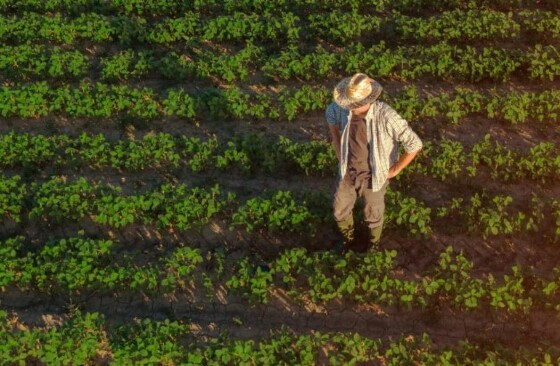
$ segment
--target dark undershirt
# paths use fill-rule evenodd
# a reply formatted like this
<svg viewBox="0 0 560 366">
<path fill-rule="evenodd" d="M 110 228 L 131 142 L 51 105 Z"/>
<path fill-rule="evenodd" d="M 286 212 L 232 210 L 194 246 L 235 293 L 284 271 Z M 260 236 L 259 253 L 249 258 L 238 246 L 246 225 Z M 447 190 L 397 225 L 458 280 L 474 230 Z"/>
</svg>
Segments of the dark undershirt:
<svg viewBox="0 0 560 366">
<path fill-rule="evenodd" d="M 347 167 L 348 177 L 355 181 L 371 177 L 371 168 L 369 160 L 369 145 L 367 141 L 367 136 L 365 114 L 361 115 L 353 114 L 351 119 L 349 128 L 348 151 L 348 163 Z"/>
</svg>

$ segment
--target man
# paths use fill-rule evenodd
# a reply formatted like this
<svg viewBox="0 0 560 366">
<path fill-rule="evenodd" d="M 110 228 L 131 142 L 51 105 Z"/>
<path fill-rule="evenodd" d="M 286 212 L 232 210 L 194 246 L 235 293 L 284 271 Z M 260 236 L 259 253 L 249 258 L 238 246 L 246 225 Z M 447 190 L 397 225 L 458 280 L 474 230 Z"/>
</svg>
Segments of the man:
<svg viewBox="0 0 560 366">
<path fill-rule="evenodd" d="M 334 219 L 344 238 L 344 251 L 354 240 L 354 229 L 353 208 L 357 197 L 363 197 L 364 203 L 363 216 L 368 228 L 368 246 L 376 248 L 380 242 L 385 204 L 384 197 L 390 179 L 394 177 L 410 163 L 422 148 L 422 142 L 418 136 L 409 126 L 406 120 L 387 104 L 377 99 L 382 91 L 381 84 L 362 73 L 357 73 L 350 77 L 345 78 L 338 83 L 334 90 L 334 101 L 326 108 L 326 119 L 332 136 L 332 140 L 339 163 L 338 174 L 333 202 Z M 398 159 L 398 148 L 400 142 L 406 152 Z"/>
</svg>

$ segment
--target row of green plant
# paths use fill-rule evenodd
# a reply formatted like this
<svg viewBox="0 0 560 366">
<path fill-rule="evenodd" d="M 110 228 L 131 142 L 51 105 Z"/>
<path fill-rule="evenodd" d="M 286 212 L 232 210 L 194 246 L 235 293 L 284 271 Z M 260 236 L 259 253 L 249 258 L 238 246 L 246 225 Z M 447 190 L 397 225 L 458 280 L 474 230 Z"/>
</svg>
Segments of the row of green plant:
<svg viewBox="0 0 560 366">
<path fill-rule="evenodd" d="M 302 173 L 309 175 L 335 175 L 337 162 L 334 151 L 329 144 L 322 141 L 295 142 L 284 136 L 280 136 L 273 141 L 262 134 L 252 133 L 223 140 L 213 137 L 205 139 L 183 135 L 175 136 L 165 133 L 149 134 L 137 140 L 131 139 L 122 139 L 115 142 L 109 142 L 103 134 L 91 135 L 84 132 L 74 139 L 66 135 L 48 136 L 44 135 L 18 134 L 13 131 L 5 135 L 0 135 L 0 166 L 7 168 L 23 167 L 39 168 L 51 165 L 59 167 L 90 167 L 95 169 L 107 167 L 129 170 L 141 170 L 151 168 L 182 169 L 186 166 L 193 172 L 210 171 L 214 170 L 252 174 L 257 172 L 265 172 L 269 174 Z"/>
<path fill-rule="evenodd" d="M 236 12 L 262 12 L 271 11 L 282 12 L 293 11 L 303 15 L 329 11 L 333 9 L 342 9 L 351 11 L 387 13 L 393 10 L 397 10 L 418 13 L 423 13 L 427 10 L 442 12 L 447 10 L 480 8 L 484 9 L 511 10 L 517 12 L 527 8 L 556 10 L 559 6 L 554 2 L 537 2 L 526 0 L 501 0 L 497 1 L 485 0 L 447 0 L 443 1 L 431 0 L 402 0 L 396 1 L 378 0 L 309 0 L 303 3 L 298 0 L 282 0 L 271 3 L 260 0 L 245 0 L 241 1 L 229 0 L 209 0 L 186 3 L 181 1 L 171 0 L 125 1 L 117 0 L 106 1 L 98 0 L 80 0 L 76 1 L 60 0 L 14 0 L 0 2 L 0 10 L 9 13 L 27 11 L 46 12 L 62 12 L 74 15 L 89 11 L 100 12 L 110 14 L 121 14 L 147 16 L 166 16 L 182 14 L 189 11 L 200 12 L 204 14 L 226 14 Z"/>
<path fill-rule="evenodd" d="M 138 250 L 124 251 L 114 241 L 88 238 L 81 236 L 62 239 L 52 239 L 33 250 L 25 250 L 25 239 L 22 235 L 3 240 L 0 252 L 0 286 L 2 290 L 14 287 L 26 292 L 54 296 L 71 296 L 74 302 L 87 298 L 92 294 L 119 296 L 142 293 L 151 296 L 195 291 L 202 300 L 216 300 L 217 288 L 223 288 L 230 295 L 240 296 L 251 304 L 267 303 L 280 289 L 290 301 L 301 303 L 328 304 L 333 301 L 345 301 L 386 306 L 403 306 L 409 309 L 441 307 L 445 304 L 459 310 L 489 310 L 515 315 L 529 314 L 533 311 L 560 311 L 560 267 L 539 276 L 534 268 L 515 265 L 498 279 L 490 273 L 479 276 L 473 275 L 473 263 L 450 246 L 440 254 L 437 264 L 409 280 L 397 271 L 397 252 L 393 250 L 369 250 L 363 254 L 349 251 L 342 255 L 331 251 L 308 252 L 304 247 L 286 250 L 265 265 L 261 261 L 246 257 L 229 258 L 223 251 L 211 251 L 203 254 L 200 249 L 184 246 L 175 248 L 153 261 L 142 260 L 142 265 L 136 264 L 142 255 Z"/>
<path fill-rule="evenodd" d="M 62 78 L 66 79 L 75 78 L 83 78 L 88 72 L 88 70 L 91 66 L 90 61 L 87 56 L 77 50 L 63 51 L 57 46 L 36 46 L 24 45 L 15 47 L 7 46 L 0 47 L 0 73 L 8 80 L 27 80 L 31 77 L 51 78 Z"/>
<path fill-rule="evenodd" d="M 506 347 L 494 341 L 489 344 L 480 344 L 463 341 L 453 347 L 437 348 L 426 333 L 416 336 L 403 334 L 395 339 L 373 339 L 351 332 L 323 332 L 315 331 L 310 334 L 298 334 L 286 327 L 274 330 L 266 337 L 257 340 L 236 338 L 225 336 L 203 340 L 192 332 L 187 322 L 167 319 L 157 320 L 146 318 L 110 325 L 102 313 L 74 311 L 61 325 L 49 328 L 30 327 L 21 323 L 20 329 L 11 323 L 12 317 L 5 311 L 0 311 L 0 357 L 9 364 L 25 364 L 31 361 L 59 365 L 109 363 L 117 365 L 140 364 L 172 364 L 217 366 L 222 365 L 315 365 L 325 361 L 332 365 L 354 365 L 358 363 L 382 363 L 388 365 L 401 365 L 498 364 L 503 365 L 526 364 L 547 366 L 560 362 L 557 349 L 551 346 L 537 353 L 521 347 L 516 349 Z"/>
<path fill-rule="evenodd" d="M 239 202 L 233 192 L 223 192 L 217 184 L 209 188 L 195 187 L 189 188 L 184 184 L 173 184 L 165 183 L 149 191 L 139 194 L 125 195 L 121 186 L 104 185 L 81 177 L 71 182 L 66 182 L 63 178 L 55 177 L 43 183 L 33 182 L 29 187 L 17 176 L 0 179 L 0 217 L 9 217 L 19 223 L 23 218 L 32 220 L 40 218 L 62 223 L 69 220 L 76 221 L 88 217 L 98 224 L 116 228 L 120 228 L 130 224 L 151 224 L 161 228 L 175 228 L 180 230 L 199 229 L 214 218 L 224 218 L 231 229 L 240 228 L 246 231 L 272 232 L 281 231 L 313 236 L 321 222 L 331 222 L 330 196 L 321 191 L 296 194 L 289 191 L 278 191 L 267 193 Z M 422 202 L 417 202 L 414 198 L 404 197 L 399 193 L 391 193 L 387 196 L 391 206 L 387 211 L 387 226 L 400 225 L 413 234 L 429 234 L 430 209 L 425 207 Z"/>
<path fill-rule="evenodd" d="M 470 151 L 466 152 L 463 144 L 458 141 L 445 138 L 433 142 L 429 141 L 424 144 L 422 152 L 397 178 L 407 181 L 415 174 L 420 174 L 433 177 L 445 182 L 449 178 L 463 179 L 465 177 L 475 177 L 482 167 L 486 167 L 486 171 L 492 179 L 507 182 L 521 182 L 531 180 L 543 183 L 557 181 L 560 177 L 560 152 L 554 141 L 544 141 L 530 147 L 526 153 L 522 153 L 517 149 L 508 147 L 497 141 L 492 141 L 489 133 L 483 139 L 470 147 Z"/>
<path fill-rule="evenodd" d="M 415 86 L 408 86 L 394 96 L 387 96 L 388 102 L 405 118 L 412 121 L 420 121 L 426 118 L 441 117 L 448 119 L 451 123 L 457 123 L 466 117 L 472 117 L 481 116 L 492 120 L 503 121 L 513 124 L 524 123 L 529 121 L 548 122 L 555 122 L 559 120 L 560 104 L 560 93 L 554 89 L 549 89 L 533 92 L 525 92 L 518 90 L 500 90 L 492 89 L 486 92 L 470 88 L 458 87 L 450 92 L 444 92 L 434 95 L 428 95 L 419 91 Z"/>
<path fill-rule="evenodd" d="M 231 229 L 240 228 L 248 232 L 291 232 L 314 237 L 321 223 L 333 224 L 330 195 L 322 191 L 293 193 L 289 191 L 279 191 L 262 194 L 239 203 L 234 192 L 223 192 L 217 184 L 210 188 L 195 187 L 189 188 L 184 184 L 164 184 L 141 194 L 123 194 L 121 186 L 104 185 L 81 177 L 71 182 L 57 177 L 43 183 L 33 182 L 28 186 L 17 176 L 0 179 L 0 217 L 9 217 L 18 223 L 23 219 L 47 219 L 60 224 L 67 220 L 76 221 L 89 218 L 99 225 L 121 228 L 132 223 L 154 225 L 160 228 L 176 228 L 180 230 L 199 229 L 213 219 L 224 219 Z M 513 197 L 505 195 L 489 195 L 485 189 L 468 197 L 453 197 L 440 206 L 428 207 L 425 202 L 390 189 L 386 193 L 385 228 L 400 228 L 410 235 L 423 236 L 432 233 L 432 220 L 442 218 L 452 218 L 455 225 L 446 224 L 446 229 L 460 232 L 467 229 L 474 234 L 481 234 L 485 237 L 492 235 L 516 235 L 537 233 L 548 242 L 557 242 L 560 238 L 560 200 L 541 197 L 533 194 L 529 203 L 521 201 L 513 203 Z"/>
<path fill-rule="evenodd" d="M 550 242 L 560 242 L 560 199 L 545 199 L 532 192 L 530 202 L 522 204 L 515 202 L 511 196 L 499 194 L 490 196 L 484 188 L 481 193 L 477 192 L 467 199 L 463 197 L 453 197 L 445 204 L 435 210 L 435 217 L 462 221 L 470 233 L 481 233 L 484 238 L 496 235 L 515 235 L 537 233 Z"/>
<path fill-rule="evenodd" d="M 505 40 L 516 41 L 540 42 L 549 43 L 560 37 L 560 18 L 556 12 L 537 10 L 525 10 L 518 12 L 501 12 L 484 8 L 471 8 L 467 10 L 459 9 L 441 12 L 436 15 L 428 17 L 411 16 L 395 11 L 381 16 L 373 15 L 369 12 L 350 11 L 343 9 L 336 9 L 327 13 L 313 14 L 307 17 L 310 29 L 300 33 L 312 32 L 328 42 L 343 44 L 365 37 L 388 40 L 388 43 L 407 41 L 414 41 L 426 43 L 443 40 L 464 42 L 477 41 L 501 41 Z"/>
<path fill-rule="evenodd" d="M 427 42 L 446 40 L 457 40 L 461 41 L 501 39 L 520 40 L 523 33 L 529 36 L 529 41 L 549 42 L 560 37 L 560 18 L 556 12 L 539 10 L 526 10 L 506 13 L 482 8 L 476 9 L 447 11 L 428 18 L 408 16 L 394 10 L 391 14 L 375 15 L 369 10 L 365 12 L 340 8 L 323 12 L 312 12 L 298 16 L 289 9 L 277 16 L 277 9 L 246 13 L 238 11 L 210 16 L 196 11 L 181 12 L 181 17 L 152 19 L 125 15 L 109 16 L 91 12 L 82 13 L 77 17 L 67 17 L 58 12 L 49 16 L 26 12 L 16 15 L 0 17 L 0 24 L 5 29 L 0 35 L 0 40 L 11 42 L 30 42 L 45 41 L 66 44 L 72 44 L 80 40 L 116 42 L 127 44 L 137 41 L 151 43 L 164 43 L 182 41 L 236 41 L 248 40 L 271 41 L 283 40 L 293 43 L 301 39 L 309 41 L 319 39 L 340 44 L 356 40 L 365 35 L 393 41 L 410 40 Z"/>
<path fill-rule="evenodd" d="M 173 116 L 190 119 L 197 118 L 289 120 L 294 120 L 303 113 L 320 110 L 324 111 L 327 104 L 331 101 L 332 91 L 325 87 L 312 87 L 305 85 L 296 90 L 281 85 L 276 93 L 248 93 L 235 86 L 224 89 L 208 88 L 196 93 L 189 93 L 180 88 L 171 88 L 158 92 L 149 87 L 138 88 L 122 85 L 111 85 L 98 82 L 90 83 L 83 81 L 77 86 L 50 87 L 47 81 L 9 87 L 3 86 L 0 90 L 0 116 L 7 117 L 40 118 L 54 114 L 61 114 L 70 117 L 118 117 L 123 115 L 134 118 L 149 119 L 164 116 Z M 392 96 L 381 96 L 405 118 L 412 122 L 422 121 L 427 118 L 443 118 L 453 123 L 457 123 L 467 117 L 479 116 L 514 124 L 532 121 L 555 123 L 560 120 L 560 91 L 555 89 L 533 92 L 514 90 L 505 91 L 494 89 L 484 92 L 468 88 L 457 87 L 454 91 L 431 95 L 421 92 L 414 86 L 409 86 Z"/>
<path fill-rule="evenodd" d="M 63 51 L 58 47 L 38 45 L 5 46 L 0 48 L 0 71 L 9 80 L 57 79 L 62 80 L 77 80 L 82 79 L 92 73 L 101 80 L 110 82 L 144 78 L 154 73 L 158 75 L 172 80 L 185 79 L 201 79 L 215 77 L 228 82 L 247 79 L 254 66 L 262 57 L 263 49 L 249 44 L 245 48 L 233 54 L 224 53 L 223 50 L 213 51 L 194 49 L 192 55 L 178 54 L 174 51 L 158 56 L 154 51 L 140 51 L 124 50 L 112 56 L 102 57 L 96 60 L 77 51 Z"/>
<path fill-rule="evenodd" d="M 233 171 L 242 175 L 271 174 L 278 176 L 297 173 L 308 175 L 335 176 L 338 163 L 331 142 L 316 140 L 305 142 L 295 142 L 280 134 L 275 140 L 265 137 L 264 133 L 251 133 L 224 140 L 213 137 L 204 139 L 182 135 L 176 136 L 166 133 L 148 134 L 139 139 L 122 139 L 110 143 L 103 134 L 91 135 L 83 132 L 75 138 L 65 135 L 35 135 L 11 132 L 0 136 L 0 168 L 40 168 L 50 165 L 63 168 L 70 167 L 77 169 L 85 167 L 96 169 L 107 167 L 126 170 L 163 169 L 183 169 L 187 167 L 193 172 Z M 416 173 L 443 181 L 450 179 L 461 179 L 465 176 L 475 177 L 484 166 L 492 179 L 507 182 L 518 182 L 528 179 L 542 183 L 553 182 L 560 179 L 560 151 L 553 141 L 544 141 L 530 147 L 527 153 L 506 146 L 496 141 L 492 142 L 488 133 L 483 140 L 474 144 L 468 152 L 459 141 L 444 138 L 438 141 L 426 141 L 420 155 L 396 179 L 408 183 L 413 182 Z"/>
<path fill-rule="evenodd" d="M 3 86 L 0 90 L 0 116 L 11 117 L 37 118 L 47 116 L 52 113 L 64 114 L 70 117 L 96 117 L 103 118 L 123 116 L 146 119 L 152 119 L 163 116 L 173 116 L 190 119 L 204 117 L 228 119 L 256 118 L 261 119 L 284 119 L 292 120 L 300 113 L 323 108 L 327 102 L 329 92 L 306 86 L 296 91 L 285 88 L 277 94 L 249 94 L 236 87 L 225 89 L 208 88 L 199 93 L 191 94 L 180 88 L 163 90 L 162 94 L 157 94 L 155 90 L 147 87 L 137 88 L 121 85 L 111 85 L 98 82 L 92 83 L 83 81 L 77 86 L 64 86 L 52 89 L 47 82 L 38 82 L 12 87 Z"/>
<path fill-rule="evenodd" d="M 462 47 L 443 42 L 432 45 L 409 45 L 389 48 L 384 40 L 370 47 L 354 42 L 348 45 L 340 52 L 331 52 L 320 44 L 308 52 L 295 45 L 290 45 L 276 56 L 271 56 L 261 68 L 264 74 L 277 81 L 294 79 L 303 80 L 321 80 L 325 78 L 361 72 L 378 77 L 388 77 L 403 80 L 413 80 L 424 77 L 429 77 L 447 81 L 459 81 L 478 82 L 490 80 L 502 82 L 511 81 L 514 77 L 532 80 L 556 80 L 560 74 L 560 54 L 555 46 L 537 44 L 530 48 L 509 48 L 485 47 L 477 48 L 469 45 Z"/>
<path fill-rule="evenodd" d="M 85 41 L 118 43 L 129 45 L 137 42 L 153 44 L 164 44 L 175 42 L 199 43 L 203 41 L 241 41 L 294 42 L 299 39 L 300 28 L 296 26 L 300 19 L 289 11 L 279 17 L 270 12 L 245 14 L 238 12 L 226 15 L 221 15 L 208 19 L 198 12 L 188 11 L 178 17 L 161 19 L 155 22 L 148 18 L 122 15 L 109 16 L 88 12 L 73 18 L 68 18 L 59 13 L 49 16 L 32 13 L 0 17 L 0 40 L 16 44 L 35 42 L 50 42 L 67 45 Z"/>
<path fill-rule="evenodd" d="M 175 51 L 159 56 L 152 51 L 138 51 L 125 50 L 107 58 L 101 58 L 99 67 L 94 67 L 92 61 L 78 51 L 61 51 L 57 48 L 47 50 L 46 46 L 11 46 L 0 48 L 0 70 L 12 79 L 51 78 L 78 79 L 91 72 L 96 72 L 102 81 L 122 81 L 134 78 L 144 78 L 155 72 L 167 78 L 185 78 L 190 79 L 216 77 L 230 83 L 239 80 L 245 80 L 259 70 L 276 81 L 293 79 L 316 80 L 364 70 L 368 74 L 405 80 L 413 80 L 424 77 L 431 77 L 447 80 L 478 82 L 488 79 L 504 82 L 516 77 L 527 77 L 531 80 L 555 80 L 560 74 L 560 53 L 554 45 L 544 46 L 538 44 L 530 49 L 481 48 L 477 49 L 470 46 L 463 48 L 442 43 L 431 46 L 400 46 L 394 49 L 388 49 L 383 41 L 367 49 L 361 43 L 349 45 L 342 53 L 330 52 L 320 45 L 311 52 L 303 52 L 296 46 L 290 46 L 276 55 L 266 56 L 264 48 L 249 43 L 243 48 L 232 54 L 219 50 L 214 51 L 195 48 L 191 54 L 179 54 Z"/>
</svg>

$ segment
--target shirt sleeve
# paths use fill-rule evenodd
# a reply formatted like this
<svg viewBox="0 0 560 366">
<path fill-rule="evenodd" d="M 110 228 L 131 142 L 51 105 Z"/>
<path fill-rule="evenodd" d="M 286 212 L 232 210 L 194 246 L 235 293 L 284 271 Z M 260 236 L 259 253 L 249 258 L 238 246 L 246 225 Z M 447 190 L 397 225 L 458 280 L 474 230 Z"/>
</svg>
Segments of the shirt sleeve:
<svg viewBox="0 0 560 366">
<path fill-rule="evenodd" d="M 423 143 L 417 134 L 412 129 L 404 118 L 402 118 L 391 106 L 385 105 L 385 117 L 387 120 L 387 124 L 389 132 L 392 133 L 394 139 L 400 142 L 407 153 L 411 153 L 419 150 L 423 147 Z"/>
<path fill-rule="evenodd" d="M 334 103 L 331 103 L 326 109 L 325 114 L 326 120 L 329 125 L 336 125 L 338 126 L 340 124 L 338 120 L 336 112 Z"/>
</svg>

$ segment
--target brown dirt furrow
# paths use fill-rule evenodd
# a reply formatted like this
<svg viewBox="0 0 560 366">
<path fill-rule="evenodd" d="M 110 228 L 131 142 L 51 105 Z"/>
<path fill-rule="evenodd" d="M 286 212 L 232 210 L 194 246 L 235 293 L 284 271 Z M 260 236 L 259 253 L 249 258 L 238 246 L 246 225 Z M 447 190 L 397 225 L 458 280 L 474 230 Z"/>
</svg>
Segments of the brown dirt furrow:
<svg viewBox="0 0 560 366">
<path fill-rule="evenodd" d="M 339 304 L 323 307 L 315 307 L 287 302 L 280 293 L 267 304 L 252 306 L 241 300 L 231 297 L 225 302 L 192 302 L 188 296 L 178 296 L 173 301 L 163 298 L 148 300 L 139 298 L 119 299 L 111 298 L 93 299 L 79 307 L 82 311 L 103 313 L 109 324 L 116 324 L 146 317 L 156 320 L 171 319 L 181 320 L 190 323 L 193 334 L 201 336 L 217 336 L 226 332 L 235 338 L 252 339 L 267 336 L 273 330 L 286 326 L 299 333 L 316 332 L 355 332 L 371 338 L 393 338 L 403 335 L 420 335 L 426 331 L 437 346 L 451 345 L 461 339 L 476 341 L 481 338 L 491 339 L 511 345 L 524 345 L 528 347 L 539 342 L 546 341 L 552 344 L 560 344 L 560 319 L 556 314 L 548 313 L 531 314 L 521 319 L 483 311 L 469 312 L 460 312 L 445 308 L 439 311 L 425 310 L 408 310 L 370 305 L 355 306 L 350 304 Z M 4 305 L 2 307 L 17 316 L 18 320 L 30 326 L 47 327 L 59 324 L 67 317 L 68 306 L 37 304 L 22 309 Z"/>
</svg>

